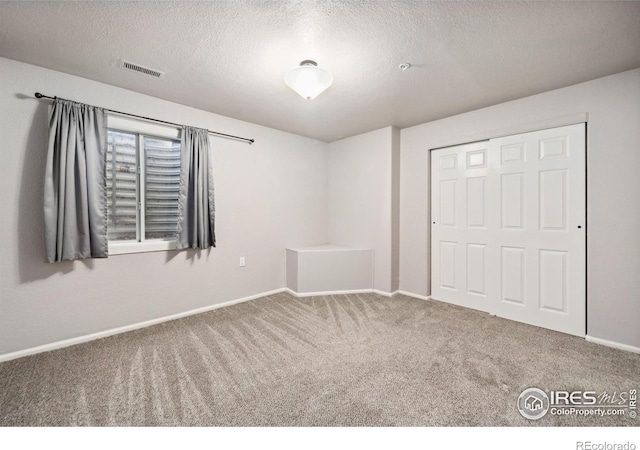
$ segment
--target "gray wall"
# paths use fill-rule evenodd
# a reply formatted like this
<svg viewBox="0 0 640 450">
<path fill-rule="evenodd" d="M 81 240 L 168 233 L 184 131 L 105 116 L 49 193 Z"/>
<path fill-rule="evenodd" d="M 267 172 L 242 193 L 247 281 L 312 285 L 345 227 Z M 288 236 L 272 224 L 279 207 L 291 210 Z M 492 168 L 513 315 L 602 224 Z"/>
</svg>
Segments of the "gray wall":
<svg viewBox="0 0 640 450">
<path fill-rule="evenodd" d="M 401 130 L 400 271 L 401 290 L 423 295 L 429 295 L 429 148 L 466 142 L 547 127 L 551 124 L 562 122 L 559 118 L 588 113 L 587 152 L 587 331 L 590 336 L 640 348 L 640 201 L 638 197 L 640 184 L 640 69 L 619 74 Z"/>
<path fill-rule="evenodd" d="M 0 172 L 2 212 L 0 216 L 0 247 L 2 251 L 0 278 L 0 355 L 49 343 L 158 318 L 285 287 L 285 248 L 327 242 L 327 144 L 298 136 L 216 115 L 111 86 L 6 59 L 0 59 L 0 139 L 3 157 Z M 211 136 L 216 194 L 217 249 L 201 252 L 158 252 L 113 256 L 107 259 L 53 264 L 44 263 L 42 194 L 48 127 L 47 107 L 51 102 L 32 99 L 36 91 L 157 118 L 254 138 L 254 145 Z M 246 268 L 238 267 L 239 256 L 246 256 Z"/>
<path fill-rule="evenodd" d="M 394 156 L 399 164 L 398 129 L 387 127 L 382 129 L 329 143 L 328 176 L 329 243 L 353 247 L 374 249 L 374 289 L 388 293 L 395 291 L 393 279 L 397 279 L 398 263 L 394 274 L 393 242 L 394 238 L 394 216 L 397 225 L 399 217 L 399 178 L 399 165 L 394 173 Z"/>
</svg>

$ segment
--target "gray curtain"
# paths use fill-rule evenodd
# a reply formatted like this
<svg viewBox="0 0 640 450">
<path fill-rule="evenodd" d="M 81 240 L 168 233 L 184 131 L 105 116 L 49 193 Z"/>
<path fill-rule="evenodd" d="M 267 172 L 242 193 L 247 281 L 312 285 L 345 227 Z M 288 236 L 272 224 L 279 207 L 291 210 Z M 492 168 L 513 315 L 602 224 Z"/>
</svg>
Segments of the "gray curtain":
<svg viewBox="0 0 640 450">
<path fill-rule="evenodd" d="M 49 263 L 67 260 L 107 257 L 108 253 L 105 172 L 106 144 L 107 136 L 105 111 L 100 108 L 61 99 L 56 99 L 51 110 L 49 139 L 44 188 L 45 243 Z"/>
<path fill-rule="evenodd" d="M 198 248 L 204 249 L 215 246 L 214 219 L 214 191 L 211 158 L 209 147 L 209 138 L 207 130 L 183 126 L 182 130 L 181 151 L 181 169 L 177 245 L 177 249 Z"/>
</svg>

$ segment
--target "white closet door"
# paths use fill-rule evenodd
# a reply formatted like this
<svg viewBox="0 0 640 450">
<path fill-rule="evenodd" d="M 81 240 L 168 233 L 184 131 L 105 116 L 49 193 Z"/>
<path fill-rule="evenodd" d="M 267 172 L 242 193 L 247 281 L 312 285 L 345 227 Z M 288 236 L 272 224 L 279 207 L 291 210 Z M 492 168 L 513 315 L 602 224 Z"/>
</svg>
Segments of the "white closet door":
<svg viewBox="0 0 640 450">
<path fill-rule="evenodd" d="M 488 141 L 431 151 L 432 193 L 432 240 L 431 244 L 432 266 L 432 297 L 462 306 L 490 312 L 492 299 L 499 295 L 490 279 L 491 267 L 490 249 L 497 246 L 495 233 L 490 232 L 498 227 L 496 214 L 491 212 L 491 199 L 497 195 L 495 187 L 490 178 Z"/>
<path fill-rule="evenodd" d="M 499 263 L 497 267 L 499 298 L 495 312 L 499 316 L 583 337 L 586 333 L 586 206 L 585 125 L 581 124 L 490 140 L 490 150 L 499 180 Z"/>
<path fill-rule="evenodd" d="M 432 197 L 432 298 L 481 310 L 507 318 L 575 335 L 585 336 L 585 293 L 586 273 L 585 220 L 585 126 L 581 124 L 500 138 L 489 141 L 431 151 Z"/>
</svg>

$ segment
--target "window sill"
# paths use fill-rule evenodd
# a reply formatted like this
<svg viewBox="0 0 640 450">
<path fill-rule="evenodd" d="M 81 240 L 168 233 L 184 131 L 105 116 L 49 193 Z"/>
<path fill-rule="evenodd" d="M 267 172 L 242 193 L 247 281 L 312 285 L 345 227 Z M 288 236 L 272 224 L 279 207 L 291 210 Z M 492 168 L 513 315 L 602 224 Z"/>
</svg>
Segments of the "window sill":
<svg viewBox="0 0 640 450">
<path fill-rule="evenodd" d="M 139 253 L 159 251 L 163 251 L 176 250 L 177 246 L 177 240 L 149 240 L 144 242 L 128 242 L 124 241 L 114 242 L 109 242 L 109 256 L 133 253 Z"/>
</svg>

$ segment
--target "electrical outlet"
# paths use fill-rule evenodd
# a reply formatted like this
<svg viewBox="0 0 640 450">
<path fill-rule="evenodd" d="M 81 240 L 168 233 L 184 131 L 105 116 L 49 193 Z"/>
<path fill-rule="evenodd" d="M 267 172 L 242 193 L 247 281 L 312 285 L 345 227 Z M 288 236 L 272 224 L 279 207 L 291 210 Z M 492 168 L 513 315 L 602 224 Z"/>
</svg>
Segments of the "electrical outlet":
<svg viewBox="0 0 640 450">
<path fill-rule="evenodd" d="M 240 257 L 239 264 L 240 267 L 245 267 L 246 264 L 245 257 Z"/>
</svg>

